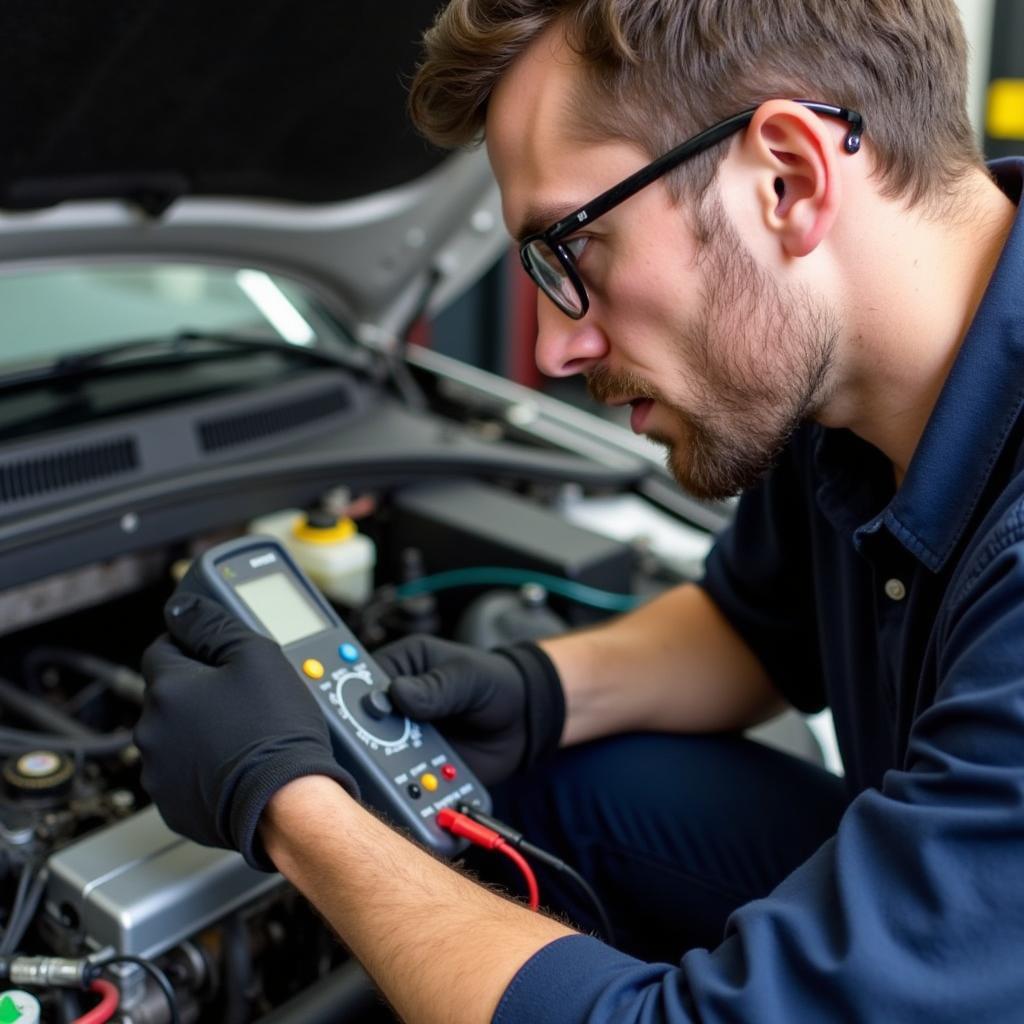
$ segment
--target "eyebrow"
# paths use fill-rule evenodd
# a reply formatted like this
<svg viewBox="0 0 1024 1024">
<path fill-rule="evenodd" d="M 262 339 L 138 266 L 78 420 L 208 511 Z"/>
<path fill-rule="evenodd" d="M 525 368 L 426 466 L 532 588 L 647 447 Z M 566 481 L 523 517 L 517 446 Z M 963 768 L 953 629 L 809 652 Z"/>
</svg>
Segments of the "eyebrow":
<svg viewBox="0 0 1024 1024">
<path fill-rule="evenodd" d="M 555 224 L 571 213 L 580 208 L 581 203 L 560 203 L 558 204 L 549 204 L 529 209 L 517 233 L 513 236 L 518 243 L 531 236 Z"/>
</svg>

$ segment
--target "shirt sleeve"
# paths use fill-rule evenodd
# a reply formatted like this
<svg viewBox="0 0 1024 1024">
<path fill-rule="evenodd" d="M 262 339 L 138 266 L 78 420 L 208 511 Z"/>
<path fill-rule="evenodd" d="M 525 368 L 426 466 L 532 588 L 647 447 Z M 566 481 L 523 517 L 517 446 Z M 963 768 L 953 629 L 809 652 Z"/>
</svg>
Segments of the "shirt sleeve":
<svg viewBox="0 0 1024 1024">
<path fill-rule="evenodd" d="M 707 560 L 702 586 L 763 665 L 776 688 L 795 708 L 808 713 L 820 711 L 826 704 L 822 669 L 815 628 L 815 592 L 808 551 L 809 512 L 808 483 L 802 476 L 800 464 L 810 439 L 803 433 L 794 440 L 770 474 L 740 498 L 734 520 L 719 537 Z"/>
<path fill-rule="evenodd" d="M 930 655 L 937 685 L 935 701 L 913 721 L 905 764 L 886 774 L 880 788 L 863 791 L 850 805 L 836 834 L 767 897 L 741 907 L 728 922 L 725 941 L 714 951 L 692 950 L 677 966 L 644 964 L 583 936 L 559 940 L 536 954 L 521 970 L 507 990 L 494 1018 L 502 1024 L 704 1024 L 898 1021 L 902 1024 L 961 1024 L 965 1021 L 1017 1021 L 1024 1015 L 1024 975 L 1019 958 L 1024 939 L 1024 515 L 1022 508 L 989 541 L 973 569 L 951 587 L 950 599 L 936 624 L 937 643 Z"/>
</svg>

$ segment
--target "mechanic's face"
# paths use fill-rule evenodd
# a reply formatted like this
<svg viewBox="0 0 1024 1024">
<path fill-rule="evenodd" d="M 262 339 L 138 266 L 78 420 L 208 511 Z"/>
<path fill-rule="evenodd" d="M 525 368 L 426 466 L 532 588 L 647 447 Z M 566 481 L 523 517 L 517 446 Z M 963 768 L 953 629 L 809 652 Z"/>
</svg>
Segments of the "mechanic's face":
<svg viewBox="0 0 1024 1024">
<path fill-rule="evenodd" d="M 681 271 L 697 282 L 691 310 L 679 301 L 680 289 L 669 287 L 648 297 L 652 308 L 664 305 L 663 327 L 651 327 L 635 339 L 637 347 L 654 346 L 658 355 L 640 356 L 642 370 L 631 367 L 632 353 L 620 350 L 609 334 L 608 355 L 583 369 L 591 396 L 612 405 L 630 401 L 634 429 L 667 446 L 667 466 L 681 486 L 700 498 L 719 499 L 734 495 L 753 484 L 769 467 L 794 429 L 817 411 L 829 395 L 833 354 L 838 336 L 837 316 L 805 295 L 784 290 L 752 258 L 728 218 L 714 188 L 695 213 L 701 237 L 708 239 L 697 251 L 696 267 Z M 547 372 L 565 373 L 558 363 L 572 347 L 558 336 L 558 326 L 543 328 L 538 343 L 539 358 L 551 358 Z M 641 326 L 639 321 L 627 328 L 631 334 Z"/>
<path fill-rule="evenodd" d="M 822 405 L 831 387 L 830 363 L 838 334 L 837 318 L 828 307 L 780 285 L 756 262 L 731 222 L 714 186 L 696 210 L 675 202 L 659 180 L 590 225 L 574 246 L 591 301 L 589 313 L 577 322 L 563 315 L 545 296 L 538 296 L 537 364 L 544 373 L 557 377 L 583 373 L 593 398 L 612 405 L 632 404 L 631 427 L 668 447 L 667 464 L 680 485 L 701 498 L 725 498 L 749 486 L 766 470 L 793 429 Z M 516 237 L 548 225 L 646 163 L 651 157 L 625 141 L 574 144 L 564 99 L 578 74 L 574 59 L 550 32 L 518 60 L 492 96 L 487 119 L 487 146 L 502 193 L 506 223 Z"/>
</svg>

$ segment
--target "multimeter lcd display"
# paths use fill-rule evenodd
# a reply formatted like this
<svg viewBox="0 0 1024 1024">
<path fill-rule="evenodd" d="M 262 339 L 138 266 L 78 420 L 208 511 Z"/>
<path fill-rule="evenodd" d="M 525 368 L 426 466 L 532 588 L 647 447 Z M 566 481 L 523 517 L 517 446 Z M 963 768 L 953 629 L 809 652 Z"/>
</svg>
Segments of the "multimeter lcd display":
<svg viewBox="0 0 1024 1024">
<path fill-rule="evenodd" d="M 264 625 L 278 644 L 284 646 L 327 629 L 330 625 L 306 600 L 290 579 L 282 573 L 272 573 L 254 580 L 236 585 L 235 591 Z"/>
</svg>

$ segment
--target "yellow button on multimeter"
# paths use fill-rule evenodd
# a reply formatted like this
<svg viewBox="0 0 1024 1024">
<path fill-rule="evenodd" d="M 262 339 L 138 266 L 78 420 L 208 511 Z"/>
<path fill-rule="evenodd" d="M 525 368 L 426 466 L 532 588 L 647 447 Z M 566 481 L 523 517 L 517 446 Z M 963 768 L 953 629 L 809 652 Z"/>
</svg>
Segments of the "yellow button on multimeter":
<svg viewBox="0 0 1024 1024">
<path fill-rule="evenodd" d="M 325 673 L 324 665 L 320 661 L 310 658 L 302 662 L 302 670 L 310 678 L 317 680 L 321 679 Z"/>
</svg>

